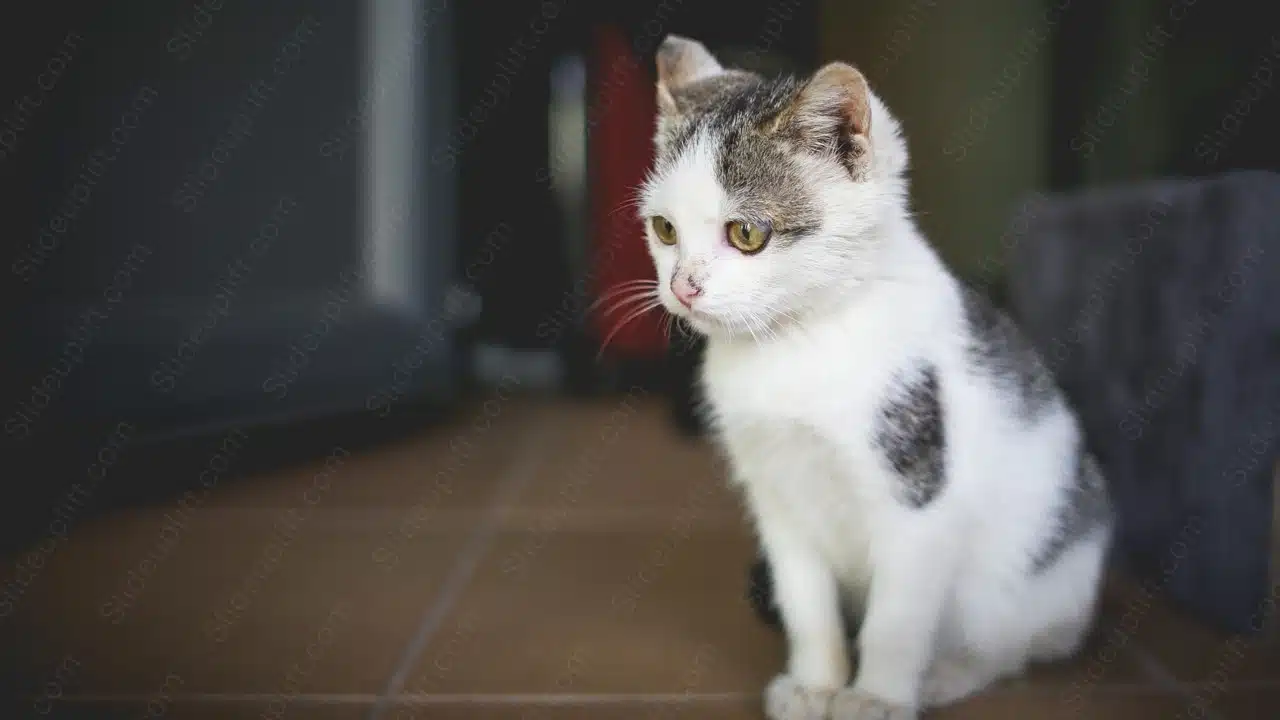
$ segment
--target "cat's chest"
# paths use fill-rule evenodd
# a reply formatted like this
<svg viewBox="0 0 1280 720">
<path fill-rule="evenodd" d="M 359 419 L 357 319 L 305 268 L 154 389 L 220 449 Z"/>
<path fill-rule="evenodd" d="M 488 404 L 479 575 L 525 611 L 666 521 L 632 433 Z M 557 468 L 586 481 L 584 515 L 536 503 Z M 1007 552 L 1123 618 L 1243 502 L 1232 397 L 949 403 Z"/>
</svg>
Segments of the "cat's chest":
<svg viewBox="0 0 1280 720">
<path fill-rule="evenodd" d="M 702 377 L 721 443 L 749 480 L 770 486 L 762 489 L 791 504 L 800 499 L 824 498 L 819 505 L 832 501 L 839 488 L 847 489 L 858 466 L 869 461 L 873 453 L 871 430 L 882 391 L 882 372 L 830 349 L 826 352 L 791 352 L 786 349 L 774 352 L 719 353 L 709 347 Z M 833 482 L 831 489 L 812 485 Z"/>
<path fill-rule="evenodd" d="M 876 508 L 888 494 L 874 469 L 878 452 L 871 435 L 893 369 L 886 354 L 857 356 L 846 344 L 813 342 L 796 348 L 731 350 L 709 346 L 703 370 L 703 386 L 715 420 L 718 440 L 734 462 L 736 481 L 743 483 L 756 516 L 767 516 L 813 541 L 848 577 L 859 576 L 866 561 L 867 536 Z"/>
<path fill-rule="evenodd" d="M 836 432 L 818 427 L 787 414 L 745 411 L 738 405 L 718 422 L 718 441 L 730 457 L 735 470 L 730 477 L 740 485 L 758 522 L 767 522 L 779 531 L 803 538 L 824 555 L 846 583 L 859 587 L 869 572 L 869 534 L 877 505 L 884 494 L 875 475 L 864 471 L 872 450 L 863 444 L 863 435 L 855 432 Z"/>
<path fill-rule="evenodd" d="M 812 435 L 825 442 L 847 442 L 870 420 L 885 391 L 892 370 L 883 359 L 870 356 L 857 357 L 844 343 L 812 341 L 806 344 L 778 347 L 709 347 L 702 373 L 706 397 L 720 425 L 746 431 L 785 434 L 797 427 L 805 430 L 793 434 Z"/>
</svg>

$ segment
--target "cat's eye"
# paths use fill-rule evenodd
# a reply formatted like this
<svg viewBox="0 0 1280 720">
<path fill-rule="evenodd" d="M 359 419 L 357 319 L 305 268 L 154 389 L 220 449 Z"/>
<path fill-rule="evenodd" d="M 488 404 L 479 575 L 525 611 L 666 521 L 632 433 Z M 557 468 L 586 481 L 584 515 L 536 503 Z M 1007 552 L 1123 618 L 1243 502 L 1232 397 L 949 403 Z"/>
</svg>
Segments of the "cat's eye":
<svg viewBox="0 0 1280 720">
<path fill-rule="evenodd" d="M 760 224 L 741 221 L 734 221 L 727 224 L 726 229 L 728 240 L 738 250 L 746 254 L 755 254 L 764 248 L 770 238 L 772 230 L 768 224 Z"/>
<path fill-rule="evenodd" d="M 655 216 L 651 218 L 651 225 L 660 242 L 667 246 L 675 245 L 678 239 L 676 230 L 673 224 L 667 218 L 660 216 Z"/>
</svg>

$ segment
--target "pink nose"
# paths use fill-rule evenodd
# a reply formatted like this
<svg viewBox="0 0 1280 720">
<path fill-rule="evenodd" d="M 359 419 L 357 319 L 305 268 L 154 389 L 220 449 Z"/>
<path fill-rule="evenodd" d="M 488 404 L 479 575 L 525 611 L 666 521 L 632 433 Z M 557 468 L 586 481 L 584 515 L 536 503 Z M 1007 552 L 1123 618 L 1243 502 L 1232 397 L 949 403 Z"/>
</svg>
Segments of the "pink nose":
<svg viewBox="0 0 1280 720">
<path fill-rule="evenodd" d="M 679 274 L 673 278 L 670 287 L 677 300 L 687 308 L 691 307 L 693 301 L 702 291 L 700 287 L 692 282 L 687 275 Z"/>
</svg>

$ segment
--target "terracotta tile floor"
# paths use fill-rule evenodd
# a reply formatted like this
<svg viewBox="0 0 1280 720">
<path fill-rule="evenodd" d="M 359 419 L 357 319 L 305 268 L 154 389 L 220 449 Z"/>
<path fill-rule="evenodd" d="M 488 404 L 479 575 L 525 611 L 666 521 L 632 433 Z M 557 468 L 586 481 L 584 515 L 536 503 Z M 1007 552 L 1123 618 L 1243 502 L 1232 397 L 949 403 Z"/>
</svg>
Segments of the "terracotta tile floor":
<svg viewBox="0 0 1280 720">
<path fill-rule="evenodd" d="M 487 422 L 479 408 L 468 408 L 452 426 L 436 427 L 348 459 L 312 506 L 303 501 L 322 465 L 263 475 L 221 487 L 158 555 L 165 506 L 120 511 L 83 524 L 43 568 L 11 616 L 0 620 L 2 691 L 22 716 L 220 718 L 260 717 L 357 718 L 759 718 L 758 692 L 783 661 L 782 637 L 756 620 L 744 599 L 745 570 L 754 550 L 736 498 L 719 481 L 719 468 L 703 446 L 674 437 L 658 400 L 584 402 L 514 400 Z M 929 716 L 954 720 L 1222 718 L 1276 718 L 1280 713 L 1280 642 L 1241 645 L 1240 657 L 1224 665 L 1224 640 L 1157 605 L 1130 642 L 1119 644 L 1106 632 L 1125 612 L 1126 589 L 1118 582 L 1109 589 L 1102 628 L 1089 648 L 1073 663 L 1041 668 L 968 703 Z M 132 600 L 114 625 L 103 609 L 132 582 Z"/>
</svg>

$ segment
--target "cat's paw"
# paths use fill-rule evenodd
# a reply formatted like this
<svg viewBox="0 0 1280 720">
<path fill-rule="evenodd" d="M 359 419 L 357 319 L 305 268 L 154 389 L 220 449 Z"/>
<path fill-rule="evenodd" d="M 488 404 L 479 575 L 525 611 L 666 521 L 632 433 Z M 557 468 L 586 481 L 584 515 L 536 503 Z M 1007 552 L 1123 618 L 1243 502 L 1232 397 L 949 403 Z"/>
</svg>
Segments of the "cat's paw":
<svg viewBox="0 0 1280 720">
<path fill-rule="evenodd" d="M 923 681 L 921 692 L 921 700 L 926 707 L 938 707 L 955 703 L 979 692 L 987 685 L 988 678 L 974 663 L 956 660 L 939 660 L 933 664 Z"/>
<path fill-rule="evenodd" d="M 830 720 L 917 720 L 918 714 L 914 708 L 896 705 L 861 690 L 850 687 L 841 690 L 832 698 L 830 709 Z"/>
<path fill-rule="evenodd" d="M 827 720 L 830 702 L 835 691 L 831 689 L 809 687 L 802 685 L 790 675 L 780 674 L 766 688 L 764 696 L 765 714 L 769 720 Z"/>
</svg>

